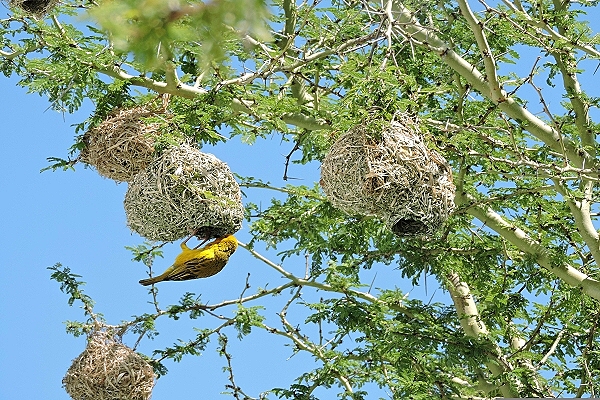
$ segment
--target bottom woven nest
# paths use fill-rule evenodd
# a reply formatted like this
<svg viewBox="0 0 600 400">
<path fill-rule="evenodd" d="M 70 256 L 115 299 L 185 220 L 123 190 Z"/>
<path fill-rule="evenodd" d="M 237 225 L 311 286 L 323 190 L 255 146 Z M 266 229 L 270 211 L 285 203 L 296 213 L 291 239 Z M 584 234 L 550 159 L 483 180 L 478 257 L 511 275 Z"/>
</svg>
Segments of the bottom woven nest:
<svg viewBox="0 0 600 400">
<path fill-rule="evenodd" d="M 103 331 L 97 331 L 90 335 L 87 347 L 73 362 L 62 381 L 65 389 L 72 399 L 77 400 L 148 400 L 151 396 L 155 375 L 150 364 L 140 355 Z"/>
</svg>

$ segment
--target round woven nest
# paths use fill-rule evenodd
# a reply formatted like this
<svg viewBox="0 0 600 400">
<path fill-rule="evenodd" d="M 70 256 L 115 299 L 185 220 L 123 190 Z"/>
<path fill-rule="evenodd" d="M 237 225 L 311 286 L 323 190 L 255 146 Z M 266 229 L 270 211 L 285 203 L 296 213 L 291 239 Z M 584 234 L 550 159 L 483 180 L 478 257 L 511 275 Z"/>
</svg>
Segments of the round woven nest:
<svg viewBox="0 0 600 400">
<path fill-rule="evenodd" d="M 185 144 L 167 149 L 131 182 L 125 197 L 124 205 L 129 227 L 145 238 L 156 241 L 172 241 L 182 239 L 194 231 L 198 237 L 210 238 L 233 234 L 241 228 L 244 213 L 239 186 L 226 163 L 221 161 L 211 154 L 204 153 L 194 147 Z"/>
<path fill-rule="evenodd" d="M 93 128 L 84 135 L 85 146 L 81 153 L 82 161 L 95 167 L 100 175 L 121 182 L 130 182 L 136 174 L 143 170 L 151 161 L 153 156 L 156 137 L 160 134 L 160 123 L 147 123 L 143 119 L 156 114 L 145 106 L 117 111 L 97 126 Z"/>
<path fill-rule="evenodd" d="M 58 4 L 59 0 L 9 0 L 8 2 L 11 6 L 20 8 L 26 12 L 34 15 L 41 16 L 46 14 L 53 8 Z"/>
<path fill-rule="evenodd" d="M 377 216 L 396 234 L 402 236 L 419 236 L 432 234 L 442 225 L 454 208 L 455 187 L 452 182 L 452 176 L 450 166 L 442 156 L 426 147 L 415 123 L 408 117 L 399 117 L 394 121 L 385 125 L 376 135 L 368 125 L 356 126 L 338 138 L 321 164 L 321 185 L 328 198 L 334 206 L 350 214 Z"/>
<path fill-rule="evenodd" d="M 150 398 L 154 383 L 155 374 L 150 364 L 141 356 L 104 331 L 96 331 L 89 336 L 87 347 L 73 362 L 63 379 L 63 386 L 72 399 L 77 400 L 146 400 Z"/>
</svg>

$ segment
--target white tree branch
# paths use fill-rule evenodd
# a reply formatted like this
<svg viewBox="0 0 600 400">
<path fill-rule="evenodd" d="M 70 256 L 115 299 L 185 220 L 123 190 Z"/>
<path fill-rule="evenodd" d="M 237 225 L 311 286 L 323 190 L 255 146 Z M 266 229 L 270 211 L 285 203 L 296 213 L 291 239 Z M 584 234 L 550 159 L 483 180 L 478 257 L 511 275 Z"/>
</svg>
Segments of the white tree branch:
<svg viewBox="0 0 600 400">
<path fill-rule="evenodd" d="M 520 2 L 515 1 L 515 5 L 507 0 L 501 0 L 508 7 L 529 26 L 535 29 L 536 35 L 543 36 L 554 41 L 559 41 L 565 43 L 570 43 L 575 48 L 582 51 L 595 58 L 600 58 L 600 52 L 591 46 L 576 42 L 574 43 L 564 36 L 557 32 L 550 26 L 543 21 L 534 19 L 526 13 Z M 491 9 L 493 8 L 486 5 L 486 8 Z M 498 14 L 502 16 L 502 12 Z"/>
<path fill-rule="evenodd" d="M 578 287 L 586 294 L 593 298 L 600 300 L 600 282 L 567 264 L 560 265 L 553 261 L 551 252 L 529 236 L 521 229 L 505 220 L 502 216 L 495 212 L 492 208 L 482 205 L 476 205 L 476 200 L 470 195 L 458 189 L 455 199 L 457 205 L 469 206 L 467 212 L 482 222 L 520 250 L 533 256 L 538 264 L 549 271 L 568 284 L 574 287 Z"/>
<path fill-rule="evenodd" d="M 466 335 L 470 337 L 479 338 L 488 334 L 488 330 L 481 319 L 474 299 L 466 282 L 462 281 L 460 277 L 457 273 L 452 272 L 447 275 L 448 289 L 459 317 L 460 323 Z M 496 345 L 496 357 L 486 362 L 486 366 L 494 376 L 498 376 L 502 374 L 506 371 L 504 365 L 507 363 L 501 359 L 501 351 Z M 507 382 L 497 387 L 504 397 L 519 397 L 519 393 L 513 390 Z"/>
<path fill-rule="evenodd" d="M 497 73 L 497 66 L 495 60 L 483 29 L 483 23 L 477 19 L 466 0 L 458 0 L 459 6 L 462 13 L 470 27 L 475 37 L 482 56 L 485 68 L 487 82 L 488 82 L 491 100 L 496 103 L 500 103 L 506 101 L 506 93 L 502 90 Z"/>
<path fill-rule="evenodd" d="M 560 133 L 520 105 L 511 96 L 495 100 L 492 92 L 492 88 L 483 75 L 471 64 L 451 49 L 449 45 L 440 39 L 433 30 L 420 24 L 409 9 L 404 6 L 400 0 L 394 0 L 394 10 L 397 16 L 395 26 L 404 37 L 410 38 L 411 41 L 432 51 L 451 68 L 468 81 L 471 86 L 484 96 L 496 103 L 500 110 L 511 118 L 520 122 L 524 128 L 554 151 L 563 154 L 577 167 L 589 166 L 596 166 L 596 161 L 592 156 L 568 139 L 561 137 Z"/>
<path fill-rule="evenodd" d="M 589 179 L 584 185 L 584 198 L 580 199 L 575 199 L 563 184 L 557 178 L 552 178 L 555 188 L 563 197 L 565 202 L 569 207 L 575 221 L 575 224 L 584 241 L 588 247 L 597 265 L 600 265 L 600 257 L 599 236 L 593 224 L 590 211 L 592 202 L 591 195 L 591 191 L 595 182 Z"/>
</svg>

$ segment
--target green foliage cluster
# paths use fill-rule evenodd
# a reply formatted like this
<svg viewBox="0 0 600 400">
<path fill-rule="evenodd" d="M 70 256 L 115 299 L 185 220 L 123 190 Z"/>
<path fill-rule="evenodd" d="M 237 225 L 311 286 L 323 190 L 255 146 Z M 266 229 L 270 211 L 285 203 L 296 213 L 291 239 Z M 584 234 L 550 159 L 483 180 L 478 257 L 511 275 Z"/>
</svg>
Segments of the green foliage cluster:
<svg viewBox="0 0 600 400">
<path fill-rule="evenodd" d="M 245 207 L 252 238 L 245 248 L 286 279 L 284 284 L 211 305 L 192 293 L 183 294 L 178 304 L 160 308 L 157 288 L 150 289 L 155 311 L 141 314 L 120 327 L 139 338 L 157 336 L 156 320 L 164 316 L 177 320 L 186 315 L 203 327 L 190 339 L 179 339 L 170 347 L 155 350 L 151 360 L 159 375 L 166 374 L 166 360 L 180 361 L 216 345 L 230 376 L 227 388 L 234 398 L 253 398 L 235 384 L 228 335 L 235 334 L 240 340 L 259 331 L 285 338 L 296 352 L 307 352 L 316 360 L 296 381 L 265 389 L 263 397 L 313 399 L 317 390 L 336 392 L 340 398 L 363 399 L 376 387 L 399 399 L 580 396 L 599 393 L 598 320 L 600 241 L 598 231 L 598 123 L 592 120 L 600 102 L 579 83 L 595 71 L 584 70 L 586 59 L 600 59 L 599 39 L 585 19 L 597 2 L 507 1 L 497 5 L 460 0 L 375 2 L 346 0 L 303 2 L 279 0 L 269 5 L 259 0 L 172 1 L 136 0 L 88 2 L 81 9 L 88 26 L 72 19 L 81 2 L 66 0 L 47 18 L 34 18 L 17 12 L 0 21 L 0 71 L 7 76 L 18 75 L 20 85 L 49 99 L 53 109 L 75 113 L 84 102 L 92 102 L 96 111 L 75 128 L 78 134 L 70 156 L 81 150 L 81 133 L 96 125 L 117 108 L 152 103 L 165 109 L 153 122 L 163 121 L 166 142 L 176 136 L 198 144 L 219 142 L 228 135 L 239 135 L 248 145 L 273 134 L 294 145 L 287 160 L 301 165 L 321 161 L 335 138 L 357 124 L 391 119 L 403 112 L 420 123 L 427 145 L 450 161 L 457 189 L 455 213 L 435 236 L 408 239 L 394 236 L 377 218 L 343 214 L 329 203 L 317 184 L 276 187 L 255 177 L 238 176 L 243 189 L 273 193 L 271 203 L 262 206 L 249 195 Z M 57 264 L 52 275 L 69 297 L 68 304 L 82 300 L 89 321 L 69 324 L 70 333 L 84 334 L 97 319 L 91 299 L 81 292 L 79 277 Z M 447 292 L 452 301 L 444 304 L 409 298 L 410 288 L 397 289 L 399 282 L 417 284 L 426 277 Z M 399 281 L 379 289 L 364 281 L 365 269 L 396 268 Z M 131 249 L 136 260 L 150 266 L 161 251 L 149 244 Z M 277 250 L 287 269 L 252 250 L 258 242 Z M 72 168 L 76 161 L 54 157 L 52 168 Z"/>
</svg>

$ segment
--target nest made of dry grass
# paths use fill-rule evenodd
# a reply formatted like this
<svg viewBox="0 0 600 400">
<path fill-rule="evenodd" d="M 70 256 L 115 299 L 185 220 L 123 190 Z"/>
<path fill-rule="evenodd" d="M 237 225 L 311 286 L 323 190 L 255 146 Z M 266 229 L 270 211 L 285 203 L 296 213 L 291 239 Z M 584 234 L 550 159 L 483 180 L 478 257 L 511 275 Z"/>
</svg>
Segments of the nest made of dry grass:
<svg viewBox="0 0 600 400">
<path fill-rule="evenodd" d="M 154 383 L 155 375 L 151 366 L 144 358 L 120 342 L 105 331 L 96 331 L 89 336 L 87 347 L 73 362 L 63 379 L 63 386 L 72 399 L 77 400 L 146 400 L 150 398 Z"/>
<path fill-rule="evenodd" d="M 168 148 L 131 182 L 125 197 L 124 205 L 129 227 L 145 238 L 156 241 L 170 241 L 182 239 L 194 231 L 200 237 L 218 237 L 234 233 L 241 228 L 244 213 L 239 186 L 227 164 L 210 154 L 202 152 L 189 144 Z"/>
<path fill-rule="evenodd" d="M 356 126 L 338 138 L 321 164 L 321 185 L 328 198 L 334 206 L 348 213 L 353 214 L 376 216 L 383 220 L 394 233 L 403 236 L 416 236 L 432 234 L 442 225 L 454 208 L 454 188 L 450 166 L 442 156 L 426 147 L 417 126 L 409 117 L 398 116 L 396 120 L 383 126 L 380 132 L 373 132 L 373 126 L 382 126 L 376 124 Z"/>
<path fill-rule="evenodd" d="M 11 6 L 20 8 L 26 12 L 38 16 L 42 16 L 46 14 L 59 3 L 59 0 L 8 0 L 9 5 Z"/>
<path fill-rule="evenodd" d="M 135 175 L 147 167 L 153 157 L 155 140 L 160 133 L 160 123 L 146 123 L 143 118 L 152 117 L 156 113 L 144 106 L 119 110 L 97 126 L 89 130 L 84 136 L 85 146 L 81 153 L 82 161 L 96 168 L 99 174 L 119 182 L 131 182 Z"/>
</svg>

